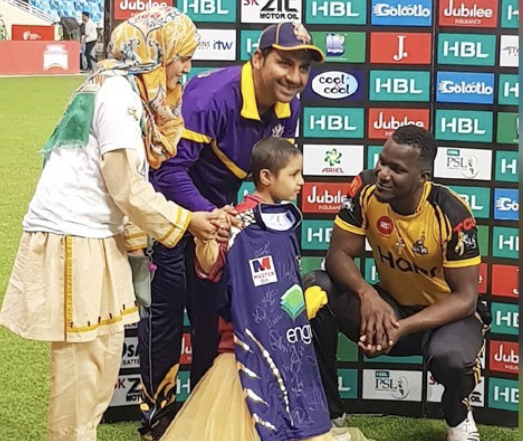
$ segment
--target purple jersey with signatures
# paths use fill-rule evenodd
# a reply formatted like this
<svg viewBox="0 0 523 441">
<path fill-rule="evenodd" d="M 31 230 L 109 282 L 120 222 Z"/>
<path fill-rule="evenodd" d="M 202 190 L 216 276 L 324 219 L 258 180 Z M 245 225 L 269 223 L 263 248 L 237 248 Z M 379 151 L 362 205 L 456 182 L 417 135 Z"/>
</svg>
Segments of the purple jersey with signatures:
<svg viewBox="0 0 523 441">
<path fill-rule="evenodd" d="M 234 349 L 247 404 L 262 441 L 280 441 L 305 439 L 327 433 L 330 429 L 329 415 L 312 342 L 312 331 L 307 317 L 299 267 L 300 252 L 294 231 L 301 221 L 301 213 L 293 204 L 273 205 L 260 204 L 253 209 L 242 213 L 245 228 L 232 234 L 227 255 L 227 279 L 235 341 Z"/>
</svg>

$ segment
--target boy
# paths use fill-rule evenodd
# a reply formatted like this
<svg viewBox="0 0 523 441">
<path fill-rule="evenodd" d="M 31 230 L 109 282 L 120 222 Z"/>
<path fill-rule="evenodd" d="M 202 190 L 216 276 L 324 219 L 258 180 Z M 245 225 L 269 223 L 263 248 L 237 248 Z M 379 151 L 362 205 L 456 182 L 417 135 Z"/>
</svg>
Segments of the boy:
<svg viewBox="0 0 523 441">
<path fill-rule="evenodd" d="M 303 185 L 301 152 L 285 140 L 277 138 L 267 138 L 257 143 L 252 151 L 251 168 L 256 189 L 254 195 L 248 195 L 237 208 L 244 225 L 241 230 L 233 228 L 227 252 L 214 241 L 196 243 L 197 271 L 202 278 L 221 279 L 224 264 L 229 306 L 221 311 L 219 356 L 213 366 L 203 378 L 162 439 L 166 441 L 183 440 L 244 441 L 331 440 L 329 415 L 313 349 L 311 330 L 306 313 L 299 267 L 299 250 L 294 231 L 301 221 L 301 213 L 293 204 L 280 202 L 294 200 Z"/>
</svg>

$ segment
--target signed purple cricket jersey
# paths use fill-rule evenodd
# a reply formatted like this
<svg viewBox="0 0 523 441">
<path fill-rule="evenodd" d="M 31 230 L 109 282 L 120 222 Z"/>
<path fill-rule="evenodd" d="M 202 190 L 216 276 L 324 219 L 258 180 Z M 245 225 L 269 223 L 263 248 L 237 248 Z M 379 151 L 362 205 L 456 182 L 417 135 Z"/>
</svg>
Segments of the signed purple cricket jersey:
<svg viewBox="0 0 523 441">
<path fill-rule="evenodd" d="M 297 440 L 313 437 L 329 432 L 330 427 L 329 413 L 312 342 L 312 331 L 307 317 L 299 266 L 300 253 L 294 231 L 301 222 L 301 213 L 293 204 L 273 205 L 260 204 L 253 209 L 240 214 L 244 221 L 244 228 L 231 236 L 227 258 L 227 280 L 235 342 L 234 348 L 240 376 L 248 407 L 262 441 L 278 441 Z"/>
</svg>

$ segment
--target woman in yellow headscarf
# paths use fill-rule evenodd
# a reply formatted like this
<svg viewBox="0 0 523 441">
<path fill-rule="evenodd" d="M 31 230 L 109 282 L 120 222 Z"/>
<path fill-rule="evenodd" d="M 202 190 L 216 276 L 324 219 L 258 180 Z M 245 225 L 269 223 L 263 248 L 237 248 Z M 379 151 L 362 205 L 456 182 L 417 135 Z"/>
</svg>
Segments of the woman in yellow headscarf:
<svg viewBox="0 0 523 441">
<path fill-rule="evenodd" d="M 215 238 L 222 213 L 191 213 L 155 192 L 146 179 L 149 167 L 157 168 L 166 159 L 176 155 L 176 146 L 182 132 L 180 76 L 190 70 L 191 58 L 198 44 L 196 29 L 188 17 L 174 8 L 162 7 L 138 15 L 114 29 L 111 42 L 111 58 L 100 63 L 97 70 L 73 95 L 67 110 L 43 150 L 46 163 L 23 223 L 24 231 L 0 315 L 0 323 L 22 337 L 51 342 L 51 391 L 48 426 L 49 440 L 72 441 L 96 441 L 96 428 L 112 396 L 119 369 L 125 325 L 138 320 L 138 311 L 127 253 L 128 249 L 140 248 L 148 234 L 169 247 L 174 246 L 187 230 L 205 240 Z M 124 225 L 129 218 L 138 228 L 124 238 Z"/>
</svg>

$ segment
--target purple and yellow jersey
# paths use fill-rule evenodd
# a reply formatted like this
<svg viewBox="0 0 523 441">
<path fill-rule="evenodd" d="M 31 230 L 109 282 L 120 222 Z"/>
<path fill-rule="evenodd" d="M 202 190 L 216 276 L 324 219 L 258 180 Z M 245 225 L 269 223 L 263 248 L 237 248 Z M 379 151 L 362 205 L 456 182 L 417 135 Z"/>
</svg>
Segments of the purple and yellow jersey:
<svg viewBox="0 0 523 441">
<path fill-rule="evenodd" d="M 307 317 L 299 266 L 300 253 L 294 231 L 301 222 L 301 213 L 293 204 L 273 205 L 260 204 L 241 214 L 244 224 L 244 228 L 231 234 L 227 255 L 226 276 L 234 334 L 234 348 L 240 377 L 249 410 L 262 441 L 283 441 L 309 438 L 329 432 L 331 423 L 312 341 L 312 330 Z"/>
<path fill-rule="evenodd" d="M 241 66 L 234 66 L 205 73 L 191 79 L 184 92 L 182 111 L 185 124 L 185 129 L 175 157 L 163 163 L 161 169 L 151 172 L 151 180 L 156 189 L 161 192 L 169 199 L 192 211 L 211 211 L 215 208 L 235 202 L 237 192 L 243 179 L 249 174 L 249 164 L 252 149 L 256 142 L 269 136 L 284 137 L 293 143 L 300 111 L 299 102 L 296 98 L 289 104 L 279 102 L 263 115 L 259 114 L 256 103 L 252 67 L 250 62 Z"/>
</svg>

